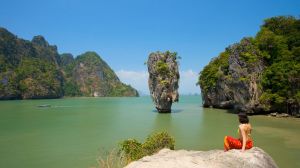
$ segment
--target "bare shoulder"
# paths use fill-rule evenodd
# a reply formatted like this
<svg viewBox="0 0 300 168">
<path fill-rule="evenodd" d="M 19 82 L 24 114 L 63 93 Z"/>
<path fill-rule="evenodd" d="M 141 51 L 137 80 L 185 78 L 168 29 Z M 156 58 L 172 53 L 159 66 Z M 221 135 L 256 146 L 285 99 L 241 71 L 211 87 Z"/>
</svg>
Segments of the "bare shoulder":
<svg viewBox="0 0 300 168">
<path fill-rule="evenodd" d="M 244 124 L 244 127 L 247 129 L 251 129 L 252 128 L 250 123 L 246 124 Z"/>
<path fill-rule="evenodd" d="M 239 128 L 243 130 L 249 130 L 247 129 L 251 130 L 252 129 L 250 124 L 241 124 L 240 123 Z"/>
<path fill-rule="evenodd" d="M 240 124 L 239 127 L 240 130 L 244 130 L 245 129 L 244 126 L 245 128 L 244 124 Z"/>
</svg>

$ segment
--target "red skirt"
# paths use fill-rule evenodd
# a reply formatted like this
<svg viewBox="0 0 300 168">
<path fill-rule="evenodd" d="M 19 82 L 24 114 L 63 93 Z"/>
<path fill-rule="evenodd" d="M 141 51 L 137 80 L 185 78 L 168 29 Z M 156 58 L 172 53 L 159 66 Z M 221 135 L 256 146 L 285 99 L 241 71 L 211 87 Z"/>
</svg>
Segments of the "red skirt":
<svg viewBox="0 0 300 168">
<path fill-rule="evenodd" d="M 224 150 L 227 151 L 231 149 L 242 149 L 242 141 L 238 139 L 228 136 L 225 136 L 224 141 Z M 252 140 L 248 140 L 246 143 L 245 149 L 251 149 L 253 146 L 253 142 Z"/>
</svg>

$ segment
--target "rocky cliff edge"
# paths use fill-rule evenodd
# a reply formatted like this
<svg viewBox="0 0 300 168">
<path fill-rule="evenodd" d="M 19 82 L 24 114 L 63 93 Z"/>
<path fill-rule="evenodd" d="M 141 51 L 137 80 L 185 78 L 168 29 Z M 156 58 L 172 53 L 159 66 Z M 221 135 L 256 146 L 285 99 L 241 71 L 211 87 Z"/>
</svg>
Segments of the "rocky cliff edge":
<svg viewBox="0 0 300 168">
<path fill-rule="evenodd" d="M 149 156 L 144 157 L 137 161 L 131 163 L 124 168 L 230 168 L 276 168 L 278 167 L 272 158 L 268 154 L 258 147 L 255 147 L 242 153 L 240 150 L 232 150 L 225 152 L 221 150 L 201 151 L 172 150 L 167 149 L 163 149 L 156 154 Z"/>
</svg>

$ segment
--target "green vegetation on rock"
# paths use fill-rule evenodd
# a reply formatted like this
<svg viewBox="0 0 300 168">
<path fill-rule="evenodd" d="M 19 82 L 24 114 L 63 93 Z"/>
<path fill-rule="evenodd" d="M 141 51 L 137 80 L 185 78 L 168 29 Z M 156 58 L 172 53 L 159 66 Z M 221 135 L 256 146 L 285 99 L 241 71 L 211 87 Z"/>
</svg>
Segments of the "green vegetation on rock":
<svg viewBox="0 0 300 168">
<path fill-rule="evenodd" d="M 161 53 L 162 52 L 157 52 L 157 54 L 161 54 L 163 57 L 162 59 L 156 62 L 155 67 L 156 72 L 161 76 L 161 80 L 160 81 L 161 83 L 165 83 L 167 82 L 166 79 L 169 79 L 174 77 L 175 76 L 174 72 L 171 71 L 169 67 L 168 62 L 167 60 L 171 58 L 172 60 L 178 64 L 179 63 L 178 60 L 181 59 L 177 52 L 173 52 L 168 51 Z"/>
<path fill-rule="evenodd" d="M 138 92 L 130 86 L 122 83 L 112 69 L 108 65 L 97 53 L 93 52 L 87 52 L 78 56 L 73 60 L 70 59 L 68 54 L 62 55 L 62 63 L 66 63 L 62 66 L 65 73 L 65 79 L 66 81 L 64 87 L 66 97 L 67 96 L 114 96 L 112 97 L 119 96 L 138 96 Z"/>
<path fill-rule="evenodd" d="M 171 107 L 173 102 L 178 102 L 179 98 L 178 90 L 179 84 L 178 86 L 180 75 L 179 76 L 178 63 L 179 65 L 178 59 L 180 59 L 176 52 L 169 52 L 171 51 L 162 52 L 156 51 L 158 52 L 151 52 L 148 58 L 147 64 L 149 75 L 149 79 L 148 81 L 150 93 L 153 101 L 155 102 L 156 108 L 159 112 L 171 112 Z"/>
<path fill-rule="evenodd" d="M 148 136 L 144 143 L 141 143 L 134 139 L 129 139 L 124 141 L 120 143 L 120 151 L 123 152 L 126 159 L 128 163 L 132 161 L 137 160 L 145 156 L 154 154 L 155 153 L 164 148 L 168 148 L 174 150 L 175 141 L 173 137 L 170 136 L 167 132 L 163 131 L 164 132 L 160 132 L 152 134 Z"/>
<path fill-rule="evenodd" d="M 19 65 L 15 71 L 17 75 L 17 79 L 16 81 L 19 85 L 19 89 L 23 99 L 32 98 L 54 98 L 62 96 L 62 76 L 59 71 L 53 63 L 49 63 L 35 58 L 25 58 L 21 60 Z"/>
<path fill-rule="evenodd" d="M 197 84 L 200 84 L 204 89 L 206 91 L 215 87 L 218 79 L 219 79 L 221 75 L 227 75 L 229 63 L 228 64 L 228 60 L 229 54 L 227 50 L 219 55 L 219 57 L 215 58 L 206 66 L 204 68 L 201 72 L 199 78 L 199 80 Z M 222 73 L 225 72 L 225 74 Z"/>
<path fill-rule="evenodd" d="M 60 70 L 58 66 L 59 62 L 59 56 L 56 49 L 56 46 L 50 46 L 41 35 L 33 38 L 31 42 L 18 38 L 14 35 L 3 28 L 0 28 L 0 99 L 19 99 L 21 98 L 25 99 L 40 98 L 57 98 L 63 96 L 62 84 L 63 78 Z"/>
<path fill-rule="evenodd" d="M 263 73 L 262 80 L 262 85 L 265 91 L 261 98 L 261 99 L 268 111 L 272 106 L 281 111 L 284 111 L 287 105 L 300 104 L 300 101 L 297 100 L 297 95 L 300 91 L 300 56 L 299 52 L 300 42 L 300 20 L 293 17 L 281 17 L 276 17 L 265 20 L 265 23 L 262 27 L 262 29 L 257 36 L 259 46 L 260 50 L 268 54 L 270 56 L 265 59 L 268 65 Z"/>
<path fill-rule="evenodd" d="M 260 95 L 259 102 L 264 111 L 276 111 L 292 113 L 299 113 L 300 103 L 298 96 L 300 92 L 300 19 L 290 16 L 279 16 L 266 19 L 260 30 L 254 38 L 245 38 L 241 40 L 241 42 L 227 48 L 225 52 L 221 53 L 218 57 L 213 60 L 201 71 L 198 83 L 201 86 L 204 97 L 208 92 L 208 91 L 215 88 L 219 80 L 224 79 L 228 86 L 230 77 L 233 73 L 237 73 L 239 81 L 246 82 L 247 86 L 252 86 L 254 81 L 261 88 L 261 92 L 253 95 Z M 257 66 L 263 64 L 263 68 L 260 73 Z M 257 79 L 251 82 L 248 80 L 254 77 Z M 236 62 L 240 60 L 238 63 L 240 69 L 237 69 Z M 228 66 L 232 66 L 230 71 L 228 74 Z"/>
<path fill-rule="evenodd" d="M 65 54 L 59 55 L 57 51 L 57 47 L 53 45 L 49 45 L 47 41 L 41 36 L 36 36 L 30 41 L 24 40 L 19 38 L 3 28 L 0 28 L 0 99 L 23 99 L 46 98 L 58 98 L 64 96 L 138 96 L 138 92 L 130 86 L 122 83 L 111 68 L 95 52 L 87 52 L 75 58 L 75 60 L 71 54 Z"/>
</svg>

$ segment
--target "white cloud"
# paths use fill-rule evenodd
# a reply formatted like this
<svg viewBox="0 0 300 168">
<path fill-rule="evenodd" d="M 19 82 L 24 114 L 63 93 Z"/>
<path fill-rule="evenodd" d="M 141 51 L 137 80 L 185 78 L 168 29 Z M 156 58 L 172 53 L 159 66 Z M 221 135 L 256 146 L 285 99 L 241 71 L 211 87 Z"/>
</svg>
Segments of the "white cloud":
<svg viewBox="0 0 300 168">
<path fill-rule="evenodd" d="M 198 80 L 198 73 L 197 73 L 192 70 L 188 70 L 184 71 L 180 71 L 179 91 L 180 94 L 189 94 L 200 93 L 200 89 L 198 85 L 197 87 L 196 84 Z"/>
<path fill-rule="evenodd" d="M 142 94 L 149 94 L 148 81 L 148 72 L 144 71 L 136 71 L 124 70 L 120 70 L 116 72 L 117 75 L 123 83 L 129 84 L 137 90 L 142 92 Z M 200 89 L 198 85 L 197 87 L 196 85 L 198 78 L 198 73 L 197 73 L 192 70 L 188 70 L 184 71 L 180 71 L 179 92 L 181 94 L 189 94 L 200 93 Z"/>
<path fill-rule="evenodd" d="M 120 70 L 116 72 L 116 73 L 120 80 L 124 83 L 129 84 L 143 94 L 149 94 L 148 83 L 148 72 L 144 71 L 132 71 L 124 70 Z"/>
</svg>

